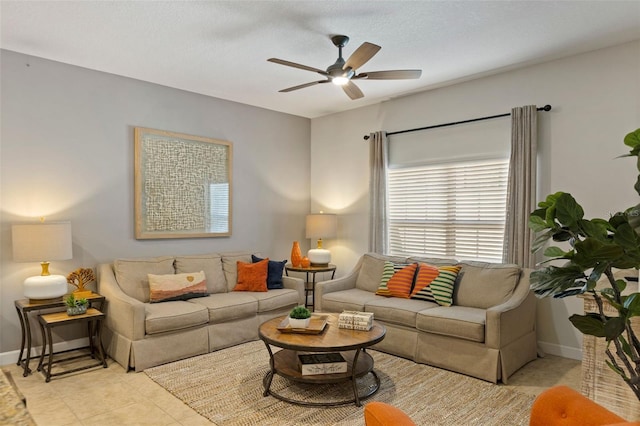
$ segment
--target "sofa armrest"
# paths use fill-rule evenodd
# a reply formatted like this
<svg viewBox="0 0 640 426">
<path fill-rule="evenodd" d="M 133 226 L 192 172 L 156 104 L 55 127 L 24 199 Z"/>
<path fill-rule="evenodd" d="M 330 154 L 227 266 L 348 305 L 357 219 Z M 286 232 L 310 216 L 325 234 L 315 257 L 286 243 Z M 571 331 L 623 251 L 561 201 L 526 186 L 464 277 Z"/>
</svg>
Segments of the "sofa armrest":
<svg viewBox="0 0 640 426">
<path fill-rule="evenodd" d="M 283 284 L 284 288 L 295 290 L 298 292 L 298 304 L 304 306 L 305 304 L 305 290 L 304 292 L 305 286 L 304 281 L 300 278 L 293 277 L 287 276 L 283 276 Z"/>
<path fill-rule="evenodd" d="M 532 407 L 529 426 L 552 426 L 556 425 L 571 426 L 627 424 L 639 424 L 635 422 L 623 423 L 625 420 L 574 390 L 565 386 L 555 386 L 546 390 L 539 395 L 534 402 Z"/>
<path fill-rule="evenodd" d="M 143 303 L 129 296 L 122 291 L 116 280 L 112 264 L 100 264 L 97 269 L 97 284 L 98 292 L 106 298 L 106 309 L 107 313 L 105 321 L 108 328 L 131 340 L 139 340 L 144 338 L 145 332 L 145 308 Z"/>
<path fill-rule="evenodd" d="M 329 293 L 351 289 L 355 288 L 358 275 L 359 269 L 354 269 L 352 272 L 345 276 L 336 279 L 324 281 L 316 283 L 314 301 L 316 310 L 322 313 L 322 300 L 324 295 Z"/>
<path fill-rule="evenodd" d="M 535 330 L 536 299 L 529 287 L 529 275 L 531 271 L 528 269 L 523 269 L 518 283 L 513 294 L 508 300 L 501 304 L 487 309 L 486 314 L 485 342 L 488 347 L 495 348 L 502 348 L 507 344 L 532 331 Z"/>
</svg>

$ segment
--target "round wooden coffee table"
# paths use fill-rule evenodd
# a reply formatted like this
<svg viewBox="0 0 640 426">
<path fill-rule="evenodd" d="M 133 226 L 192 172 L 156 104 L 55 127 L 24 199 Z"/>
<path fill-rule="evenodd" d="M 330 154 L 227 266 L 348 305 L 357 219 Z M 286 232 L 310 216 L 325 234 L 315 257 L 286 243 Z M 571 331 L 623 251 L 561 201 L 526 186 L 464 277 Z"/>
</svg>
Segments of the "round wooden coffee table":
<svg viewBox="0 0 640 426">
<path fill-rule="evenodd" d="M 270 356 L 270 369 L 263 378 L 264 396 L 271 395 L 278 399 L 291 403 L 308 406 L 334 406 L 354 403 L 360 407 L 361 400 L 369 397 L 379 391 L 380 381 L 373 368 L 374 361 L 370 354 L 366 352 L 366 348 L 383 340 L 386 330 L 384 326 L 374 321 L 372 328 L 368 331 L 342 329 L 338 327 L 338 314 L 314 314 L 313 319 L 316 323 L 326 320 L 326 324 L 321 332 L 300 330 L 296 332 L 282 329 L 286 317 L 280 317 L 264 322 L 259 328 L 259 336 L 264 341 Z M 352 381 L 353 398 L 340 401 L 325 402 L 305 401 L 288 398 L 270 389 L 273 378 L 276 374 L 289 380 L 302 383 L 319 384 L 330 384 Z M 298 353 L 319 353 L 322 352 L 339 352 L 347 362 L 347 372 L 303 376 L 298 361 Z M 360 395 L 355 379 L 372 374 L 376 384 L 369 387 Z M 282 348 L 280 351 L 273 352 L 271 346 Z"/>
</svg>

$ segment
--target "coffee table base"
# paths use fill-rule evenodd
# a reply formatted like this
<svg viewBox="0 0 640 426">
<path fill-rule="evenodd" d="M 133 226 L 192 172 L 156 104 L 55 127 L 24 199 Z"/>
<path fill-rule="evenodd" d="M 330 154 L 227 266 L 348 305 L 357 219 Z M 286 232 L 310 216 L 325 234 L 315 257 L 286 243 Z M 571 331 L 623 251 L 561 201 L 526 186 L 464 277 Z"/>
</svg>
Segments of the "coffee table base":
<svg viewBox="0 0 640 426">
<path fill-rule="evenodd" d="M 358 407 L 362 405 L 361 401 L 366 399 L 377 393 L 380 387 L 380 380 L 374 370 L 369 373 L 375 378 L 375 384 L 367 387 L 366 392 L 360 395 L 358 394 L 357 385 L 354 385 L 354 398 L 344 400 L 327 402 L 315 401 L 306 401 L 289 398 L 282 395 L 269 389 L 273 376 L 273 371 L 268 371 L 263 379 L 263 384 L 265 388 L 264 396 L 272 396 L 277 399 L 286 402 L 302 406 L 315 407 L 332 407 L 346 405 L 354 403 Z"/>
<path fill-rule="evenodd" d="M 380 389 L 380 379 L 373 369 L 373 358 L 363 349 L 341 353 L 348 363 L 347 373 L 340 373 L 321 375 L 302 375 L 297 365 L 297 359 L 298 351 L 286 349 L 273 353 L 269 345 L 266 345 L 270 355 L 270 369 L 263 378 L 264 396 L 270 395 L 282 401 L 303 406 L 320 407 L 328 407 L 344 405 L 353 403 L 357 406 L 361 406 L 361 401 L 375 394 Z M 297 383 L 316 384 L 335 384 L 351 382 L 354 397 L 337 401 L 306 401 L 287 397 L 270 389 L 273 378 L 276 374 L 286 379 Z M 358 389 L 356 379 L 365 377 L 371 373 L 374 380 L 362 393 Z"/>
</svg>

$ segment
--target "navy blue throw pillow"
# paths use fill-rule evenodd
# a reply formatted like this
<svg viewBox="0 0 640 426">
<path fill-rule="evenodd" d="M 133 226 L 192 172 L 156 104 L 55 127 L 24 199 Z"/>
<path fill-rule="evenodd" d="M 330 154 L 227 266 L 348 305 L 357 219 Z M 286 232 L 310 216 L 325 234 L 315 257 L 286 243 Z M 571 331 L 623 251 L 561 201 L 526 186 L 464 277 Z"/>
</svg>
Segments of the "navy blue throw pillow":
<svg viewBox="0 0 640 426">
<path fill-rule="evenodd" d="M 283 283 L 282 277 L 283 273 L 287 260 L 281 261 L 275 261 L 269 260 L 268 265 L 267 285 L 267 289 L 280 289 L 284 288 Z M 252 262 L 255 263 L 264 260 L 252 254 Z"/>
</svg>

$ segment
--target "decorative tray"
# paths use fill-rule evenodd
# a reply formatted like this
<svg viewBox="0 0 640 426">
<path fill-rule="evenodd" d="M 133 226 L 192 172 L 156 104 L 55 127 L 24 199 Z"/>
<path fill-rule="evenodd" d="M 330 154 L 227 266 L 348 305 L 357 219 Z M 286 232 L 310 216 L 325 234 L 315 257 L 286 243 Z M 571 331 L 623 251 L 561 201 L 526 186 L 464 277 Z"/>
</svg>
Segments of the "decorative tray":
<svg viewBox="0 0 640 426">
<path fill-rule="evenodd" d="M 308 327 L 304 328 L 292 328 L 289 324 L 289 320 L 286 316 L 283 321 L 276 327 L 280 332 L 287 333 L 310 334 L 319 334 L 323 332 L 327 324 L 328 315 L 312 314 Z"/>
</svg>

